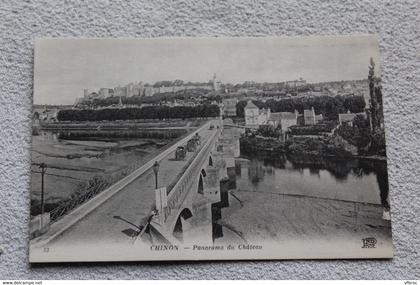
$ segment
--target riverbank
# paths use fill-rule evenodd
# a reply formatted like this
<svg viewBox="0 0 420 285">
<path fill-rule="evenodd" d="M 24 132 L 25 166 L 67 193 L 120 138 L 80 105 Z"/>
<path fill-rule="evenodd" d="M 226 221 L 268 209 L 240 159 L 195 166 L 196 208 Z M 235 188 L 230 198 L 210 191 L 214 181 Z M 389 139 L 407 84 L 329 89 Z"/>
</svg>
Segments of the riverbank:
<svg viewBox="0 0 420 285">
<path fill-rule="evenodd" d="M 248 136 L 246 137 L 240 137 L 240 143 L 241 153 L 248 155 L 261 152 L 273 154 L 286 154 L 300 156 L 312 157 L 316 159 L 320 157 L 357 158 L 382 161 L 386 161 L 386 157 L 377 155 L 359 155 L 356 146 L 352 145 L 339 136 L 324 137 L 318 136 L 294 136 L 286 141 L 282 141 L 276 138 L 257 136 Z"/>
<path fill-rule="evenodd" d="M 287 243 L 293 242 L 303 245 L 322 242 L 331 246 L 330 250 L 336 250 L 334 242 L 346 240 L 349 246 L 361 247 L 362 239 L 374 235 L 381 247 L 389 247 L 391 243 L 391 230 L 389 221 L 382 220 L 382 206 L 370 204 L 309 197 L 300 197 L 261 191 L 245 191 L 239 189 L 231 192 L 243 203 L 239 203 L 236 199 L 230 199 L 230 207 L 222 209 L 222 219 L 218 222 L 223 228 L 223 237 L 216 240 L 215 244 L 241 243 L 245 240 L 248 244 L 263 244 L 268 242 Z"/>
<path fill-rule="evenodd" d="M 246 137 L 240 137 L 240 149 L 241 153 L 250 154 L 257 152 L 263 152 L 282 153 L 286 153 L 286 144 L 278 139 L 259 136 L 250 136 Z"/>
</svg>

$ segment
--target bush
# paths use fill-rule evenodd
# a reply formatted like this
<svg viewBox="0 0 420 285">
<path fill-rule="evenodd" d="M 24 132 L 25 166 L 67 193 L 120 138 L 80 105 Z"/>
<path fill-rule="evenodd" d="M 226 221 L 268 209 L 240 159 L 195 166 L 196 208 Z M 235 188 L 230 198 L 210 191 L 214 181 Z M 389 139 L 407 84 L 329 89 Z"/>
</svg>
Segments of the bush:
<svg viewBox="0 0 420 285">
<path fill-rule="evenodd" d="M 279 138 L 281 134 L 281 131 L 277 128 L 271 125 L 261 125 L 258 130 L 257 133 L 257 134 L 262 136 L 264 137 L 268 137 Z"/>
<path fill-rule="evenodd" d="M 286 148 L 287 152 L 294 155 L 320 156 L 337 156 L 342 157 L 351 155 L 342 141 L 337 137 L 315 138 L 309 137 L 294 137 L 286 143 Z"/>
<path fill-rule="evenodd" d="M 283 153 L 285 149 L 284 147 L 284 143 L 278 140 L 279 139 L 270 138 L 266 138 L 251 136 L 244 136 L 240 138 L 240 145 L 241 153 L 247 154 L 250 155 L 257 153 L 261 151 L 268 151 L 276 153 Z"/>
<path fill-rule="evenodd" d="M 293 112 L 297 110 L 302 114 L 304 109 L 311 109 L 313 106 L 317 114 L 321 114 L 329 120 L 338 120 L 338 113 L 345 113 L 348 109 L 353 113 L 363 112 L 365 107 L 365 102 L 363 96 L 348 96 L 344 97 L 339 95 L 334 97 L 328 96 L 322 96 L 310 98 L 301 98 L 303 97 L 284 99 L 279 101 L 270 99 L 265 102 L 254 100 L 252 102 L 260 108 L 270 108 L 272 112 Z M 239 101 L 237 104 L 237 117 L 244 117 L 244 108 L 248 101 Z"/>
<path fill-rule="evenodd" d="M 166 106 L 149 106 L 141 108 L 106 109 L 94 110 L 88 110 L 72 109 L 60 110 L 56 117 L 60 121 L 99 121 L 110 120 L 108 121 L 123 120 L 150 119 L 174 119 L 178 118 L 182 119 L 191 118 L 218 117 L 220 113 L 218 105 L 200 105 L 195 107 L 183 106 L 170 107 Z"/>
<path fill-rule="evenodd" d="M 336 122 L 331 121 L 328 121 L 314 125 L 298 126 L 292 126 L 290 127 L 290 131 L 292 135 L 319 135 L 323 133 L 329 133 L 333 130 L 336 125 Z"/>
<path fill-rule="evenodd" d="M 354 118 L 353 122 L 353 126 L 343 125 L 338 129 L 338 134 L 340 136 L 351 144 L 357 147 L 359 154 L 362 154 L 371 142 L 372 138 L 370 132 L 369 123 L 367 119 L 359 115 Z"/>
<path fill-rule="evenodd" d="M 377 129 L 372 135 L 370 152 L 373 154 L 382 155 L 382 156 L 386 156 L 386 149 L 385 138 L 385 134 L 384 130 Z"/>
</svg>

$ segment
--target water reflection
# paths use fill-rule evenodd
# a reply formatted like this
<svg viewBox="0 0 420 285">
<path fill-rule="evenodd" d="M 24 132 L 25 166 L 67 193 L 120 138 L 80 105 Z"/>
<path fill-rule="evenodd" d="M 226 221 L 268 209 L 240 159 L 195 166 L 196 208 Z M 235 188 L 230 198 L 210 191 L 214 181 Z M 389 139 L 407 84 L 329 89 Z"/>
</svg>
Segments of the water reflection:
<svg viewBox="0 0 420 285">
<path fill-rule="evenodd" d="M 314 158 L 280 155 L 275 157 L 269 156 L 257 155 L 238 162 L 235 170 L 239 191 L 266 191 L 285 194 L 304 195 L 325 198 L 366 203 L 382 204 L 385 208 L 389 208 L 388 197 L 388 183 L 387 166 L 386 161 L 382 161 L 359 159 Z"/>
</svg>

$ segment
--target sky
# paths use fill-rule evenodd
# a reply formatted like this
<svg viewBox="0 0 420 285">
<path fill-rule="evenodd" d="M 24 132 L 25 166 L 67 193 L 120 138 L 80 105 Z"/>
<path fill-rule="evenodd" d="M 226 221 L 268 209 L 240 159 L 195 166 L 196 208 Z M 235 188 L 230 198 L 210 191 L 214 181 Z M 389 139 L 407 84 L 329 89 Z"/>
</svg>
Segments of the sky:
<svg viewBox="0 0 420 285">
<path fill-rule="evenodd" d="M 379 76 L 380 67 L 377 38 L 373 36 L 333 37 L 266 37 L 244 38 L 170 38 L 134 39 L 37 39 L 35 43 L 34 104 L 74 104 L 76 97 L 83 97 L 83 88 L 95 91 L 102 87 L 112 88 L 134 82 L 152 83 L 163 80 L 179 80 L 197 82 L 208 82 L 216 72 L 217 79 L 223 83 L 240 83 L 245 81 L 266 82 L 280 82 L 302 78 L 309 82 L 317 82 L 362 79 L 367 79 L 369 61 L 372 56 L 376 64 L 376 71 Z"/>
</svg>

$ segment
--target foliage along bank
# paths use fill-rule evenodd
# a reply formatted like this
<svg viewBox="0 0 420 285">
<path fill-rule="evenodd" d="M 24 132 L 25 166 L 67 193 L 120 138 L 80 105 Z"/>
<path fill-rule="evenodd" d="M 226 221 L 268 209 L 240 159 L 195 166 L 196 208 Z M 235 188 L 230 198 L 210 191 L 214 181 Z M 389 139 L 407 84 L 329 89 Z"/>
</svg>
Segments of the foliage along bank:
<svg viewBox="0 0 420 285">
<path fill-rule="evenodd" d="M 56 118 L 60 121 L 106 121 L 125 120 L 148 119 L 178 119 L 195 118 L 218 117 L 220 113 L 219 107 L 217 105 L 213 105 L 203 104 L 205 105 L 193 106 L 177 106 L 173 107 L 165 106 L 147 106 L 140 108 L 115 108 L 93 109 L 70 109 L 60 110 Z"/>
<path fill-rule="evenodd" d="M 349 110 L 353 113 L 365 112 L 365 99 L 361 96 L 342 96 L 338 95 L 334 97 L 330 96 L 308 97 L 300 97 L 285 99 L 279 101 L 271 99 L 265 102 L 257 100 L 253 100 L 253 103 L 260 108 L 270 108 L 272 112 L 293 112 L 296 110 L 302 114 L 304 109 L 311 109 L 313 106 L 317 114 L 322 114 L 325 119 L 332 120 L 338 120 L 338 113 L 345 113 Z M 236 110 L 238 117 L 244 117 L 244 108 L 247 103 L 246 99 L 237 103 Z"/>
<path fill-rule="evenodd" d="M 293 155 L 304 155 L 310 157 L 322 157 L 326 156 L 347 157 L 357 155 L 357 148 L 347 142 L 339 136 L 323 137 L 298 137 L 300 136 L 293 137 L 286 141 L 282 141 L 276 138 L 257 136 L 244 136 L 240 138 L 240 142 L 241 154 L 250 155 L 260 152 L 269 152 L 273 154 L 287 153 Z"/>
</svg>

